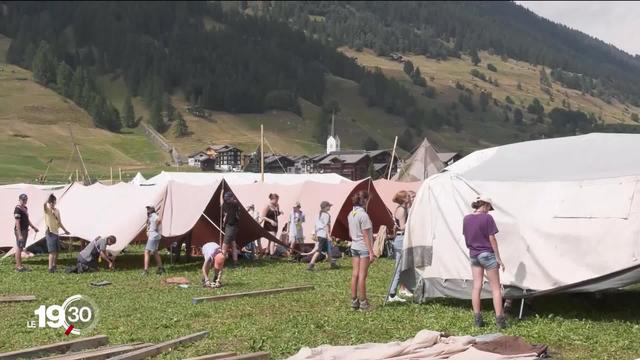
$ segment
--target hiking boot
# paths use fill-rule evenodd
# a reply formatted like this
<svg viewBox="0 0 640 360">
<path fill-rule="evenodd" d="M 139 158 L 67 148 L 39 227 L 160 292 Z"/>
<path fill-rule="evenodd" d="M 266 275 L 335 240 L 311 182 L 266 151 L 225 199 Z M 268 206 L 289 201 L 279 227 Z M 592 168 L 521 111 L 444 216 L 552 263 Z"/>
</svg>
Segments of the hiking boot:
<svg viewBox="0 0 640 360">
<path fill-rule="evenodd" d="M 503 329 L 507 328 L 507 325 L 506 320 L 504 315 L 501 315 L 496 317 L 496 324 L 498 328 L 499 329 Z"/>
<path fill-rule="evenodd" d="M 334 263 L 331 263 L 330 265 L 330 269 L 338 269 L 340 268 L 338 264 Z"/>
<path fill-rule="evenodd" d="M 211 286 L 213 288 L 221 288 L 222 286 L 222 284 L 218 281 L 214 282 Z"/>
<path fill-rule="evenodd" d="M 387 302 L 390 303 L 397 302 L 401 303 L 405 303 L 406 301 L 406 300 L 396 295 L 394 296 L 390 296 L 387 298 Z"/>
<path fill-rule="evenodd" d="M 402 297 L 411 298 L 413 297 L 413 293 L 405 289 L 402 289 L 399 291 L 399 295 Z"/>
<path fill-rule="evenodd" d="M 54 273 L 56 272 L 56 268 L 54 267 L 50 268 L 48 270 L 49 273 Z"/>
<path fill-rule="evenodd" d="M 314 264 L 310 264 L 307 266 L 307 270 L 310 271 L 314 271 Z"/>
<path fill-rule="evenodd" d="M 358 299 L 356 298 L 357 299 L 352 299 L 351 304 L 351 308 L 354 310 L 358 310 L 360 306 L 360 303 Z"/>
<path fill-rule="evenodd" d="M 16 271 L 21 273 L 24 272 L 30 272 L 31 270 L 23 266 L 19 268 L 16 268 Z"/>
<path fill-rule="evenodd" d="M 478 313 L 479 314 L 474 314 L 474 322 L 475 326 L 481 328 L 485 326 L 482 316 L 482 314 Z"/>
<path fill-rule="evenodd" d="M 140 274 L 143 276 L 147 276 L 149 275 L 148 270 L 142 270 L 144 271 Z"/>
<path fill-rule="evenodd" d="M 362 311 L 368 311 L 372 308 L 368 301 L 368 300 L 364 299 L 366 300 L 360 300 L 359 303 L 359 310 Z"/>
<path fill-rule="evenodd" d="M 161 275 L 166 273 L 166 272 L 164 268 L 165 267 L 159 267 L 156 272 L 157 275 Z"/>
</svg>

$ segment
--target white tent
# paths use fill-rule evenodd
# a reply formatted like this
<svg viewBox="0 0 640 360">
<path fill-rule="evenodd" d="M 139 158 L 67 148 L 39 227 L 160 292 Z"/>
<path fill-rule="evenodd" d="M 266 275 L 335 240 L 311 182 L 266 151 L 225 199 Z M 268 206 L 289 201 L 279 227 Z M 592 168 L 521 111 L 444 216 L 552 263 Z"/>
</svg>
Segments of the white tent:
<svg viewBox="0 0 640 360">
<path fill-rule="evenodd" d="M 144 177 L 139 171 L 135 176 L 130 182 L 131 184 L 136 185 L 144 184 L 147 180 Z"/>
<path fill-rule="evenodd" d="M 194 185 L 201 185 L 216 184 L 224 179 L 229 185 L 237 185 L 257 183 L 261 182 L 261 173 L 240 172 L 236 173 L 232 172 L 226 173 L 202 172 L 163 172 L 147 180 L 145 184 L 164 184 L 171 180 Z M 337 174 L 278 174 L 264 173 L 264 183 L 271 184 L 289 185 L 298 184 L 307 181 L 313 181 L 322 183 L 337 184 L 351 181 Z"/>
<path fill-rule="evenodd" d="M 409 182 L 422 181 L 433 175 L 438 173 L 445 168 L 445 164 L 441 160 L 433 147 L 425 137 L 423 141 L 411 156 L 393 177 L 391 180 L 405 182 Z"/>
<path fill-rule="evenodd" d="M 478 151 L 447 168 L 446 172 L 431 177 L 422 184 L 410 213 L 401 267 L 403 280 L 420 285 L 417 289 L 418 296 L 431 297 L 449 296 L 469 299 L 472 284 L 468 253 L 462 233 L 463 217 L 472 211 L 470 205 L 479 193 L 488 196 L 495 202 L 493 215 L 500 231 L 497 236 L 501 255 L 507 270 L 500 275 L 508 298 L 556 292 L 574 292 L 597 291 L 623 287 L 640 281 L 640 135 L 620 134 L 592 134 L 581 136 L 525 142 Z M 482 295 L 489 296 L 488 285 Z"/>
</svg>

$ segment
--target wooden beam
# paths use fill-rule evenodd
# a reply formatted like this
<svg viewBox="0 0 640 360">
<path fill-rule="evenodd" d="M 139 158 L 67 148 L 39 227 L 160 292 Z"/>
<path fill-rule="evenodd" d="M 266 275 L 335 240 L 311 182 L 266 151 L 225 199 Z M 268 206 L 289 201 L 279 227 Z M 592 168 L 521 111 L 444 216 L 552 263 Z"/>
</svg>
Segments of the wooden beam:
<svg viewBox="0 0 640 360">
<path fill-rule="evenodd" d="M 222 359 L 223 360 L 269 360 L 270 358 L 270 354 L 266 352 L 260 352 L 256 353 L 253 353 L 240 355 L 226 358 Z"/>
<path fill-rule="evenodd" d="M 195 304 L 200 303 L 206 301 L 220 301 L 234 298 L 276 294 L 287 292 L 303 291 L 312 289 L 315 287 L 312 285 L 307 285 L 303 286 L 300 286 L 284 288 L 273 289 L 253 291 L 249 292 L 227 294 L 215 296 L 197 297 L 192 299 L 192 303 Z"/>
<path fill-rule="evenodd" d="M 94 350 L 75 353 L 64 354 L 45 358 L 42 360 L 104 360 L 114 356 L 153 346 L 150 342 L 145 344 L 137 343 L 132 344 L 122 345 L 117 345 L 99 348 Z"/>
<path fill-rule="evenodd" d="M 188 360 L 213 360 L 226 359 L 237 355 L 237 353 L 233 352 L 222 352 L 224 353 L 219 353 L 207 355 L 196 357 L 185 359 Z"/>
<path fill-rule="evenodd" d="M 10 296 L 6 296 L 0 297 L 0 303 L 19 302 L 35 301 L 36 300 L 36 296 L 32 295 L 12 295 Z"/>
<path fill-rule="evenodd" d="M 57 343 L 31 348 L 5 353 L 0 354 L 0 359 L 4 360 L 9 359 L 26 359 L 39 358 L 55 354 L 71 352 L 89 349 L 94 349 L 98 347 L 106 345 L 108 342 L 107 336 L 101 335 L 70 341 Z"/>
<path fill-rule="evenodd" d="M 208 331 L 203 331 L 176 339 L 167 341 L 162 343 L 138 350 L 110 358 L 112 360 L 141 360 L 163 353 L 183 344 L 194 342 L 208 336 Z"/>
</svg>

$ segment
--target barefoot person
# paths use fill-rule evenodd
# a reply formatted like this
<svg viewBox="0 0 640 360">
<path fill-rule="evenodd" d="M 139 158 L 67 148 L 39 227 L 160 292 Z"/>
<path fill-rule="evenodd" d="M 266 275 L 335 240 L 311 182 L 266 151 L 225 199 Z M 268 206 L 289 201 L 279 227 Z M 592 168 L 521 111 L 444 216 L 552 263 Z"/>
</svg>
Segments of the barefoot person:
<svg viewBox="0 0 640 360">
<path fill-rule="evenodd" d="M 221 282 L 221 278 L 225 260 L 225 256 L 222 251 L 219 245 L 214 242 L 210 242 L 205 244 L 202 248 L 204 258 L 204 262 L 202 267 L 203 283 L 203 287 L 211 287 L 218 288 L 222 286 Z M 212 267 L 214 268 L 214 274 L 213 281 L 210 281 L 209 277 L 209 273 Z"/>
<path fill-rule="evenodd" d="M 367 298 L 366 289 L 366 282 L 370 263 L 375 260 L 373 249 L 372 223 L 365 209 L 366 209 L 369 199 L 369 192 L 361 190 L 352 197 L 353 209 L 348 216 L 349 233 L 351 238 L 352 272 L 351 286 L 352 308 L 355 310 L 359 309 L 365 311 L 370 310 L 370 305 Z"/>
<path fill-rule="evenodd" d="M 155 257 L 156 264 L 158 267 L 156 274 L 160 275 L 166 272 L 165 271 L 158 249 L 160 244 L 161 236 L 161 222 L 154 206 L 146 206 L 147 214 L 147 236 L 148 238 L 144 253 L 144 268 L 143 275 L 148 275 L 148 271 L 151 254 Z"/>
<path fill-rule="evenodd" d="M 402 190 L 395 194 L 393 201 L 394 203 L 398 204 L 394 212 L 395 232 L 394 245 L 395 265 L 395 271 L 390 290 L 387 302 L 407 302 L 403 298 L 396 296 L 396 292 L 400 283 L 400 262 L 403 249 L 403 243 L 406 224 L 408 216 L 408 211 L 411 205 L 411 196 L 409 192 Z M 400 294 L 404 296 L 411 294 L 405 290 L 403 285 L 400 285 Z"/>
<path fill-rule="evenodd" d="M 77 272 L 81 273 L 89 271 L 98 271 L 98 258 L 102 258 L 106 262 L 109 269 L 114 269 L 115 263 L 115 259 L 109 256 L 107 252 L 107 246 L 110 246 L 116 243 L 116 236 L 110 235 L 106 237 L 99 236 L 92 241 L 82 250 L 80 252 L 77 258 Z"/>
<path fill-rule="evenodd" d="M 29 228 L 32 228 L 37 234 L 39 230 L 30 222 L 27 205 L 28 199 L 27 194 L 19 194 L 19 203 L 14 210 L 14 216 L 15 222 L 14 231 L 16 238 L 15 260 L 16 262 L 16 271 L 21 272 L 26 272 L 31 270 L 22 265 L 22 253 L 26 247 L 26 243 L 28 238 Z"/>
<path fill-rule="evenodd" d="M 69 231 L 62 224 L 59 210 L 56 206 L 57 200 L 55 195 L 51 194 L 44 206 L 44 215 L 46 227 L 45 235 L 46 243 L 49 255 L 49 272 L 52 273 L 56 272 L 57 268 L 57 261 L 59 246 L 59 229 L 63 230 L 65 235 L 69 235 Z"/>
<path fill-rule="evenodd" d="M 234 266 L 237 266 L 238 262 L 238 251 L 236 241 L 238 231 L 239 219 L 239 205 L 237 200 L 231 192 L 226 192 L 223 196 L 224 202 L 222 207 L 223 219 L 224 236 L 222 252 L 226 260 L 228 255 L 230 246 L 231 248 L 231 254 Z"/>
<path fill-rule="evenodd" d="M 307 269 L 311 271 L 313 270 L 316 262 L 321 253 L 325 253 L 328 259 L 330 259 L 331 268 L 338 268 L 336 261 L 331 255 L 331 243 L 330 239 L 331 229 L 331 217 L 329 213 L 332 206 L 332 204 L 326 201 L 322 201 L 320 207 L 320 212 L 315 224 L 316 245 L 311 252 L 302 254 L 304 256 L 313 254 L 312 258 Z"/>
<path fill-rule="evenodd" d="M 491 198 L 480 196 L 472 203 L 473 213 L 465 216 L 463 223 L 463 232 L 469 252 L 473 279 L 472 302 L 476 326 L 480 327 L 484 326 L 481 310 L 481 293 L 483 285 L 483 279 L 485 271 L 491 287 L 493 298 L 493 303 L 496 315 L 496 323 L 499 329 L 507 327 L 503 312 L 499 268 L 504 271 L 504 265 L 500 257 L 497 241 L 495 236 L 498 232 L 496 224 L 489 212 L 493 210 Z"/>
<path fill-rule="evenodd" d="M 269 196 L 269 203 L 262 212 L 261 216 L 264 221 L 263 228 L 268 232 L 275 236 L 277 235 L 278 229 L 278 217 L 283 214 L 279 207 L 279 195 L 272 192 Z M 276 249 L 276 244 L 271 241 L 268 241 L 268 246 L 265 252 L 269 255 L 275 255 Z"/>
<path fill-rule="evenodd" d="M 294 250 L 299 250 L 304 241 L 303 226 L 304 221 L 305 223 L 305 215 L 302 211 L 300 202 L 296 202 L 290 217 L 288 225 L 289 245 L 289 251 L 292 255 Z"/>
</svg>

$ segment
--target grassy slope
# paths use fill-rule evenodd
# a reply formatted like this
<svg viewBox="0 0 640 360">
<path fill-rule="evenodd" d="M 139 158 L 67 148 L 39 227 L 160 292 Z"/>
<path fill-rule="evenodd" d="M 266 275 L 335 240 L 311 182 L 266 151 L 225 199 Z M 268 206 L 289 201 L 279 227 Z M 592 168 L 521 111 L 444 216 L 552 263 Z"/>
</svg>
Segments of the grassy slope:
<svg viewBox="0 0 640 360">
<path fill-rule="evenodd" d="M 61 304 L 69 295 L 80 294 L 92 297 L 101 311 L 101 320 L 91 334 L 106 334 L 111 344 L 135 342 L 158 342 L 203 330 L 210 331 L 209 338 L 183 347 L 158 358 L 177 359 L 225 351 L 269 351 L 275 360 L 294 354 L 303 346 L 340 345 L 401 340 L 414 336 L 420 329 L 430 329 L 456 335 L 490 333 L 496 332 L 490 321 L 492 315 L 490 302 L 485 302 L 485 316 L 490 325 L 481 330 L 473 328 L 469 301 L 437 299 L 422 305 L 412 304 L 381 306 L 394 262 L 382 258 L 372 266 L 368 283 L 370 299 L 375 308 L 371 313 L 352 312 L 349 307 L 349 283 L 351 268 L 349 259 L 341 260 L 342 269 L 335 271 L 327 270 L 327 263 L 319 263 L 316 272 L 306 272 L 304 265 L 277 261 L 245 264 L 235 269 L 226 269 L 224 277 L 225 287 L 219 290 L 199 288 L 199 262 L 169 266 L 169 276 L 186 276 L 193 284 L 188 290 L 162 285 L 158 276 L 141 277 L 142 248 L 135 247 L 130 254 L 118 258 L 118 271 L 79 275 L 46 272 L 46 256 L 41 256 L 25 261 L 34 271 L 23 274 L 14 273 L 12 262 L 0 262 L 0 294 L 35 294 L 39 300 L 29 303 L 0 304 L 0 313 L 12 315 L 0 318 L 0 351 L 9 351 L 63 340 L 62 330 L 42 329 L 26 329 L 25 323 L 34 318 L 33 312 L 39 304 Z M 536 300 L 534 305 L 538 313 L 521 321 L 511 320 L 511 327 L 504 333 L 524 337 L 528 342 L 548 344 L 555 359 L 631 359 L 640 355 L 640 344 L 636 340 L 640 335 L 639 310 L 640 290 L 636 290 L 606 295 L 604 300 L 608 305 L 576 297 L 557 296 Z M 191 304 L 191 297 L 297 285 L 314 284 L 313 291 L 232 300 L 215 303 Z M 102 288 L 91 288 L 89 281 L 110 280 L 114 285 Z M 76 257 L 64 253 L 63 266 L 72 263 Z"/>
<path fill-rule="evenodd" d="M 139 130 L 127 130 L 122 134 L 114 134 L 94 127 L 88 114 L 70 101 L 52 91 L 33 82 L 29 71 L 0 62 L 0 152 L 0 183 L 30 181 L 44 173 L 48 159 L 54 159 L 48 178 L 53 181 L 64 181 L 76 169 L 81 169 L 79 159 L 74 157 L 69 161 L 72 148 L 67 123 L 70 124 L 91 176 L 102 178 L 108 178 L 110 166 L 123 168 L 126 178 L 134 175 L 137 170 L 159 169 L 167 157 L 150 143 Z M 5 38 L 0 41 L 0 54 L 4 54 L 9 43 Z"/>
</svg>

